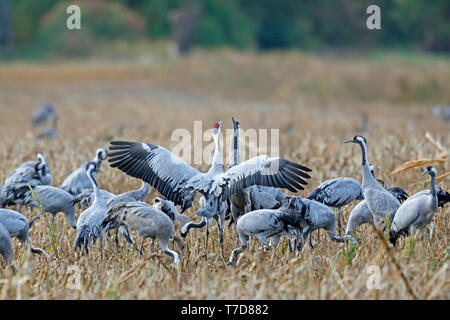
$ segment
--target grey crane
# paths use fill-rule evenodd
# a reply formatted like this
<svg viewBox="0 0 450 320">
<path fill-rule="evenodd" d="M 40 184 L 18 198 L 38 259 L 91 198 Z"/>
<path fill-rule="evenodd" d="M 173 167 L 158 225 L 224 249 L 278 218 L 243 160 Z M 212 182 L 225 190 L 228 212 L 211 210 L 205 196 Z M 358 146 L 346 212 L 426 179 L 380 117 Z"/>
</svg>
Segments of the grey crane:
<svg viewBox="0 0 450 320">
<path fill-rule="evenodd" d="M 85 163 L 80 167 L 67 176 L 63 182 L 60 187 L 61 188 L 73 195 L 76 196 L 81 193 L 85 189 L 92 189 L 91 183 L 86 175 L 85 168 L 88 162 L 92 162 L 96 164 L 97 169 L 94 173 L 94 179 L 96 182 L 97 172 L 100 170 L 102 161 L 106 159 L 107 155 L 107 151 L 103 148 L 99 148 L 96 152 L 96 156 L 92 160 Z"/>
<path fill-rule="evenodd" d="M 0 253 L 4 260 L 5 264 L 7 264 L 11 261 L 13 252 L 12 243 L 11 238 L 7 229 L 0 223 Z"/>
<path fill-rule="evenodd" d="M 360 146 L 362 154 L 362 172 L 363 170 L 362 186 L 363 194 L 367 204 L 373 216 L 375 224 L 378 227 L 381 221 L 383 221 L 388 217 L 391 222 L 400 204 L 399 200 L 388 191 L 384 187 L 380 185 L 371 172 L 367 158 L 367 139 L 359 135 L 357 135 L 351 140 L 346 141 L 343 143 L 355 143 Z"/>
<path fill-rule="evenodd" d="M 134 142 L 116 141 L 111 142 L 110 150 L 115 152 L 110 153 L 108 160 L 112 168 L 116 167 L 128 174 L 148 182 L 169 200 L 181 206 L 183 212 L 192 205 L 196 191 L 200 192 L 205 200 L 201 208 L 196 211 L 206 225 L 206 234 L 205 259 L 207 255 L 208 229 L 208 218 L 220 216 L 219 230 L 220 234 L 220 242 L 223 246 L 223 224 L 225 216 L 226 205 L 225 201 L 233 194 L 252 185 L 262 185 L 288 189 L 293 192 L 303 188 L 301 184 L 308 184 L 302 178 L 311 178 L 305 171 L 312 171 L 306 167 L 278 157 L 262 155 L 241 163 L 222 173 L 222 158 L 219 144 L 220 124 L 216 124 L 214 130 L 214 138 L 216 149 L 210 170 L 206 173 L 202 173 L 187 164 L 165 148 L 157 145 Z M 188 223 L 182 227 L 181 233 L 184 238 L 194 224 Z"/>
<path fill-rule="evenodd" d="M 89 248 L 98 237 L 100 240 L 100 245 L 101 255 L 103 255 L 103 229 L 100 227 L 107 214 L 108 210 L 106 203 L 101 194 L 100 190 L 94 177 L 98 168 L 97 164 L 93 162 L 89 162 L 86 166 L 86 174 L 92 185 L 95 196 L 94 200 L 90 207 L 81 213 L 78 219 L 74 244 L 74 248 L 75 252 L 79 247 L 81 251 L 83 246 L 87 255 L 89 251 Z"/>
<path fill-rule="evenodd" d="M 50 120 L 56 116 L 56 112 L 54 108 L 49 101 L 44 101 L 40 107 L 36 109 L 34 113 L 33 114 L 32 120 L 33 126 L 37 127 L 38 126 Z"/>
<path fill-rule="evenodd" d="M 354 207 L 351 212 L 347 224 L 346 230 L 346 234 L 350 234 L 354 229 L 360 225 L 367 223 L 374 223 L 373 217 L 367 205 L 366 200 L 363 200 Z M 384 181 L 376 179 L 383 185 L 383 187 L 398 199 L 400 203 L 401 203 L 409 197 L 406 191 L 399 187 L 386 188 Z M 368 165 L 372 174 L 375 178 L 374 171 L 374 166 L 371 164 Z"/>
<path fill-rule="evenodd" d="M 58 120 L 59 118 L 56 114 L 53 118 L 52 122 L 52 126 L 49 128 L 45 129 L 37 135 L 36 139 L 38 140 L 45 139 L 56 139 L 59 133 L 58 128 Z"/>
<path fill-rule="evenodd" d="M 287 196 L 278 189 L 264 186 L 255 186 L 255 185 L 238 191 L 230 196 L 229 200 L 229 208 L 231 215 L 230 226 L 232 222 L 236 223 L 238 217 L 248 212 L 261 209 L 275 209 L 281 206 L 281 201 Z M 233 139 L 231 151 L 231 160 L 227 170 L 241 163 L 241 160 L 239 146 L 239 141 L 240 123 L 232 117 L 233 125 Z M 238 236 L 236 239 L 236 246 L 238 242 Z"/>
<path fill-rule="evenodd" d="M 338 209 L 337 219 L 338 225 L 338 233 L 341 234 L 341 208 L 354 201 L 355 200 L 360 200 L 364 199 L 361 184 L 359 181 L 349 177 L 341 177 L 328 180 L 322 183 L 307 196 L 307 199 L 316 201 L 326 205 L 326 206 L 333 207 Z"/>
<path fill-rule="evenodd" d="M 95 198 L 95 193 L 93 189 L 83 189 L 78 195 L 73 198 L 72 204 L 76 205 L 77 203 L 82 207 L 88 208 L 93 202 Z M 115 194 L 103 189 L 99 189 L 102 196 L 105 201 L 108 201 L 116 196 Z"/>
<path fill-rule="evenodd" d="M 0 209 L 0 224 L 4 226 L 8 231 L 11 238 L 17 237 L 27 248 L 29 248 L 32 253 L 43 254 L 47 258 L 51 257 L 43 249 L 39 248 L 35 248 L 30 245 L 29 236 L 29 231 L 30 225 L 26 217 L 16 211 L 12 210 L 4 209 Z"/>
<path fill-rule="evenodd" d="M 75 209 L 73 202 L 74 197 L 63 189 L 52 186 L 42 185 L 40 186 L 35 186 L 33 189 L 38 197 L 45 212 L 51 213 L 53 223 L 54 223 L 57 213 L 62 212 L 64 213 L 68 223 L 71 227 L 76 228 Z M 14 203 L 21 204 L 33 208 L 40 208 L 39 203 L 27 185 L 16 190 L 14 190 L 15 196 Z M 41 212 L 37 215 L 40 216 Z"/>
<path fill-rule="evenodd" d="M 175 251 L 169 249 L 168 245 L 169 241 L 174 235 L 174 229 L 172 219 L 165 213 L 155 207 L 142 202 L 132 202 L 124 203 L 122 202 L 117 204 L 110 209 L 102 224 L 103 229 L 109 224 L 117 226 L 123 225 L 137 233 L 142 239 L 141 245 L 139 251 L 142 256 L 143 252 L 143 246 L 146 238 L 150 238 L 154 241 L 157 240 L 161 249 L 168 255 L 172 257 L 175 264 L 179 264 L 180 260 L 179 254 Z"/>
<path fill-rule="evenodd" d="M 368 223 L 374 223 L 373 215 L 369 209 L 365 200 L 363 200 L 356 205 L 352 210 L 347 224 L 346 230 L 346 234 L 349 235 L 354 229 L 360 225 Z M 396 197 L 401 203 L 409 197 L 406 191 L 399 187 L 394 187 L 387 189 L 390 193 Z"/>
<path fill-rule="evenodd" d="M 110 209 L 115 205 L 122 202 L 129 202 L 144 201 L 150 192 L 150 186 L 147 182 L 142 181 L 141 187 L 138 189 L 129 191 L 110 198 L 107 201 L 105 198 L 107 207 Z M 119 227 L 116 231 L 115 241 L 117 250 L 118 250 L 118 230 L 120 229 L 122 234 L 130 245 L 133 244 L 133 240 L 126 229 L 123 227 Z"/>
<path fill-rule="evenodd" d="M 429 174 L 431 178 L 430 185 L 430 190 L 421 191 L 411 196 L 398 208 L 389 231 L 389 241 L 395 246 L 397 238 L 401 235 L 408 235 L 413 234 L 415 230 L 423 228 L 431 222 L 438 207 L 438 200 L 435 187 L 435 178 L 437 173 L 435 168 L 432 166 L 427 166 L 426 170 L 421 175 Z"/>
<path fill-rule="evenodd" d="M 45 159 L 45 156 L 41 153 L 37 153 L 38 161 L 27 161 L 17 168 L 10 174 L 6 177 L 0 197 L 1 207 L 15 204 L 14 199 L 17 198 L 13 192 L 29 184 L 33 187 L 39 185 L 51 185 L 53 180 L 49 167 Z"/>
<path fill-rule="evenodd" d="M 259 239 L 263 246 L 268 246 L 269 250 L 271 248 L 268 241 L 269 238 L 275 238 L 275 247 L 278 243 L 279 237 L 282 233 L 295 234 L 295 229 L 299 228 L 300 220 L 300 215 L 296 212 L 283 208 L 278 209 L 262 209 L 249 212 L 239 218 L 236 224 L 236 229 L 241 246 L 233 250 L 229 259 L 229 264 L 234 267 L 236 263 L 239 254 L 243 252 L 247 248 L 247 244 L 251 236 Z"/>
<path fill-rule="evenodd" d="M 299 250 L 302 247 L 308 237 L 314 230 L 325 229 L 330 239 L 337 242 L 342 242 L 346 239 L 348 239 L 355 243 L 357 243 L 355 239 L 351 235 L 339 236 L 335 233 L 336 218 L 332 209 L 325 205 L 319 202 L 305 198 L 290 196 L 283 203 L 283 207 L 300 213 L 300 228 L 302 236 Z"/>
</svg>

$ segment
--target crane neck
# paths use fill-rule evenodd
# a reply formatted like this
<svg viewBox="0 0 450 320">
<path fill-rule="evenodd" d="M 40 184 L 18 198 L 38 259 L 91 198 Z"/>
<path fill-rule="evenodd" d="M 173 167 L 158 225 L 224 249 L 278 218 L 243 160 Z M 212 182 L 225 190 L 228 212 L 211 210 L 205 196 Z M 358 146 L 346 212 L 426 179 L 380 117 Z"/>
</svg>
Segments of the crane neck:
<svg viewBox="0 0 450 320">
<path fill-rule="evenodd" d="M 363 180 L 362 178 L 363 185 L 365 185 L 370 182 L 375 184 L 379 184 L 375 178 L 370 169 L 369 163 L 367 159 L 367 145 L 364 143 L 359 143 L 360 147 L 361 147 L 362 157 L 362 158 Z"/>
<path fill-rule="evenodd" d="M 435 184 L 435 175 L 436 174 L 432 173 L 430 175 L 431 179 L 430 177 L 430 192 L 433 197 L 437 197 L 436 193 Z"/>
<path fill-rule="evenodd" d="M 233 134 L 232 148 L 231 152 L 232 160 L 232 165 L 236 165 L 240 163 L 241 162 L 239 146 L 239 130 L 235 130 Z"/>
<path fill-rule="evenodd" d="M 97 200 L 103 197 L 102 196 L 96 180 L 93 176 L 94 172 L 94 171 L 91 170 L 87 172 L 87 175 L 91 183 L 95 194 L 95 198 L 94 202 L 95 202 L 99 201 Z"/>
<path fill-rule="evenodd" d="M 214 171 L 223 171 L 222 162 L 222 154 L 220 148 L 220 143 L 219 139 L 220 133 L 220 129 L 219 129 L 216 134 L 213 135 L 214 143 L 215 147 L 212 164 L 210 169 L 209 172 L 210 173 Z"/>
</svg>

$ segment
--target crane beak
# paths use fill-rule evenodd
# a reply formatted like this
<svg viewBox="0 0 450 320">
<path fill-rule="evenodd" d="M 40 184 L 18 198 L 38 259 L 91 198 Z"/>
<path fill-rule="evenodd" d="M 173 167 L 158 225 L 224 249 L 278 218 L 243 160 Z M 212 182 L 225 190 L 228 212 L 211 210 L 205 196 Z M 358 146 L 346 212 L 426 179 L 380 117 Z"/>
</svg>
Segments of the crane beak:
<svg viewBox="0 0 450 320">
<path fill-rule="evenodd" d="M 426 174 L 427 174 L 427 170 L 426 170 L 420 175 L 423 176 Z"/>
<path fill-rule="evenodd" d="M 346 143 L 354 143 L 354 140 L 348 140 L 344 141 L 344 145 Z"/>
</svg>

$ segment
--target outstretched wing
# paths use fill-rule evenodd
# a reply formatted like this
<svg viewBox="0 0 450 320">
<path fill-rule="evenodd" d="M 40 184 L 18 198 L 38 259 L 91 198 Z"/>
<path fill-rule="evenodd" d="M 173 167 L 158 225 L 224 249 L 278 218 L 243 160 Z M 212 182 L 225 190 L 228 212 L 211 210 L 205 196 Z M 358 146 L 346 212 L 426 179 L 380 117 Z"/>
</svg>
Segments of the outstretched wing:
<svg viewBox="0 0 450 320">
<path fill-rule="evenodd" d="M 144 180 L 154 187 L 163 195 L 177 205 L 181 205 L 183 211 L 192 205 L 194 194 L 194 186 L 189 185 L 188 181 L 195 177 L 204 175 L 196 169 L 190 166 L 177 157 L 171 152 L 165 148 L 157 145 L 134 142 L 116 141 L 112 141 L 108 158 L 111 167 L 116 167 L 131 176 Z M 188 187 L 192 187 L 190 191 Z"/>
<path fill-rule="evenodd" d="M 253 185 L 257 185 L 280 188 L 286 188 L 292 192 L 296 192 L 303 189 L 302 185 L 308 184 L 303 178 L 307 179 L 311 177 L 306 172 L 312 171 L 311 169 L 282 158 L 272 156 L 262 155 L 243 162 L 231 168 L 224 173 L 217 176 L 215 179 L 212 190 L 216 196 L 220 196 L 225 200 L 232 194 L 238 191 Z"/>
</svg>

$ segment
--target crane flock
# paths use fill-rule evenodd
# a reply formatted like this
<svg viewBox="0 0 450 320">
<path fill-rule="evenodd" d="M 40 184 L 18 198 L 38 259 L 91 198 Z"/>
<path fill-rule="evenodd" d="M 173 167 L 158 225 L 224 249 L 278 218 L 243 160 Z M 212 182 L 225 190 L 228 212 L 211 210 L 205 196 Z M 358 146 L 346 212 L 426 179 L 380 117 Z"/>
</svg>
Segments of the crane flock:
<svg viewBox="0 0 450 320">
<path fill-rule="evenodd" d="M 29 221 L 25 216 L 14 210 L 0 208 L 0 252 L 5 263 L 10 263 L 13 255 L 12 237 L 17 237 L 32 252 L 50 256 L 43 249 L 30 247 L 28 234 L 35 220 L 45 212 L 51 213 L 53 225 L 57 212 L 63 212 L 69 225 L 76 229 L 73 243 L 74 253 L 78 249 L 88 256 L 90 247 L 99 239 L 102 258 L 104 235 L 115 229 L 116 250 L 119 251 L 119 230 L 130 245 L 137 244 L 130 234 L 130 230 L 141 237 L 139 252 L 142 256 L 145 238 L 152 238 L 152 251 L 156 240 L 162 251 L 172 258 L 175 265 L 182 261 L 182 256 L 174 249 L 169 249 L 169 240 L 176 242 L 180 251 L 185 248 L 184 240 L 192 228 L 205 228 L 205 260 L 208 253 L 209 223 L 212 217 L 218 222 L 221 255 L 225 264 L 223 241 L 225 220 L 229 219 L 236 229 L 236 248 L 230 253 L 228 265 L 236 266 L 240 254 L 247 248 L 250 237 L 258 238 L 264 248 L 272 250 L 278 246 L 281 236 L 287 237 L 290 252 L 299 252 L 308 238 L 312 250 L 311 233 L 315 230 L 324 229 L 332 241 L 343 242 L 347 240 L 358 243 L 352 234 L 355 228 L 366 223 L 373 223 L 378 229 L 389 219 L 389 240 L 394 246 L 399 236 L 412 234 L 430 224 L 439 207 L 450 201 L 450 197 L 447 191 L 435 185 L 436 169 L 429 165 L 423 173 L 431 176 L 430 188 L 410 196 L 400 187 L 387 188 L 375 178 L 373 168 L 368 159 L 368 146 L 366 138 L 358 135 L 344 142 L 359 144 L 362 157 L 362 183 L 350 177 L 338 177 L 323 182 L 305 198 L 285 194 L 279 189 L 286 189 L 293 193 L 303 190 L 312 171 L 307 166 L 279 157 L 262 155 L 241 162 L 239 150 L 240 123 L 233 118 L 233 135 L 230 164 L 224 171 L 220 146 L 221 122 L 216 123 L 213 128 L 214 154 L 210 169 L 206 172 L 201 172 L 178 158 L 169 150 L 156 144 L 122 141 L 111 141 L 108 153 L 103 147 L 96 151 L 95 156 L 70 174 L 59 187 L 52 186 L 53 178 L 43 153 L 37 153 L 38 161 L 27 161 L 9 174 L 0 188 L 0 204 L 2 208 L 10 206 L 38 208 L 39 214 Z M 97 182 L 102 162 L 107 159 L 110 166 L 143 181 L 140 188 L 117 195 L 107 190 L 100 189 Z M 345 232 L 341 237 L 341 208 L 357 200 L 361 201 L 351 211 Z M 195 195 L 200 194 L 200 206 L 195 212 L 200 219 L 198 223 L 187 217 L 184 212 L 193 206 Z M 46 117 L 57 119 L 48 105 L 35 115 L 34 124 L 38 125 Z M 153 205 L 144 202 L 152 187 L 163 196 L 155 198 Z M 181 221 L 180 239 L 175 233 L 175 221 Z M 76 204 L 82 211 L 76 220 Z M 331 208 L 338 208 L 337 216 Z M 293 236 L 295 245 L 290 245 Z"/>
</svg>

